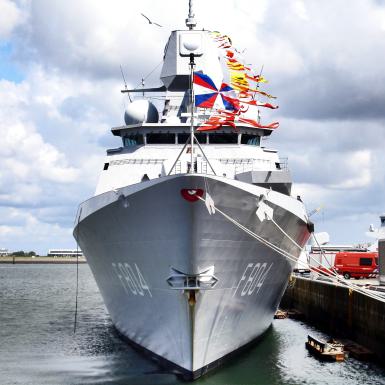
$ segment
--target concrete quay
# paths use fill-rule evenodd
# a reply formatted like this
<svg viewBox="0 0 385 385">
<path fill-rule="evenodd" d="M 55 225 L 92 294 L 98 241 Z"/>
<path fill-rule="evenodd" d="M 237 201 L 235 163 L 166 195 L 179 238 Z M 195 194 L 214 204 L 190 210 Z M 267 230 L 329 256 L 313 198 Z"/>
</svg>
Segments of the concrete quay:
<svg viewBox="0 0 385 385">
<path fill-rule="evenodd" d="M 294 309 L 302 313 L 305 321 L 326 332 L 336 338 L 348 338 L 358 343 L 372 351 L 381 365 L 385 366 L 384 358 L 385 356 L 385 303 L 348 289 L 348 288 L 332 283 L 307 278 L 293 277 L 285 293 L 280 305 L 281 309 Z"/>
<path fill-rule="evenodd" d="M 6 256 L 0 258 L 0 264 L 76 264 L 77 262 L 76 257 L 45 257 L 41 256 L 31 257 Z M 87 263 L 85 257 L 79 257 L 78 263 Z"/>
</svg>

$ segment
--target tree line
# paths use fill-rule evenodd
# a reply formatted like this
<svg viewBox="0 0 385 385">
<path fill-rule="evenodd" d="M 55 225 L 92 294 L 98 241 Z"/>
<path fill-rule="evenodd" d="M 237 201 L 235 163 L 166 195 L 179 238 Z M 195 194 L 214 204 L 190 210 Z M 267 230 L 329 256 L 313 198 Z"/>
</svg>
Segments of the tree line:
<svg viewBox="0 0 385 385">
<path fill-rule="evenodd" d="M 26 252 L 22 250 L 18 250 L 20 251 L 16 251 L 9 254 L 12 256 L 21 256 L 30 257 L 38 255 L 35 253 L 37 252 L 32 251 Z"/>
</svg>

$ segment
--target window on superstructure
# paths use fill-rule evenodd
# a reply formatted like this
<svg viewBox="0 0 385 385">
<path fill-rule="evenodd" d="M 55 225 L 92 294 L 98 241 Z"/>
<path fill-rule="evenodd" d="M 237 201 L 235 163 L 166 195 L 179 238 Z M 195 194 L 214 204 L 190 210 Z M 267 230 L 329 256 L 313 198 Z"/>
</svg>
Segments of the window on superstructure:
<svg viewBox="0 0 385 385">
<path fill-rule="evenodd" d="M 185 144 L 188 139 L 190 138 L 190 134 L 188 133 L 179 133 L 178 136 L 178 144 Z M 195 136 L 199 143 L 202 144 L 207 144 L 207 134 L 203 133 L 195 133 Z"/>
<path fill-rule="evenodd" d="M 207 144 L 207 134 L 203 133 L 195 133 L 195 136 L 200 144 Z"/>
<path fill-rule="evenodd" d="M 125 136 L 121 139 L 123 139 L 123 143 L 124 147 L 128 147 L 132 146 L 143 145 L 144 143 L 143 135 L 139 134 L 137 134 L 133 135 Z"/>
<path fill-rule="evenodd" d="M 178 140 L 178 144 L 185 144 L 188 139 L 190 136 L 190 134 L 184 133 L 179 133 L 177 134 Z"/>
<path fill-rule="evenodd" d="M 146 135 L 147 144 L 175 144 L 175 134 L 171 133 L 151 133 Z"/>
<path fill-rule="evenodd" d="M 237 144 L 238 142 L 238 134 L 234 133 L 213 133 L 209 134 L 209 143 L 212 144 Z"/>
<path fill-rule="evenodd" d="M 241 144 L 244 144 L 258 146 L 260 145 L 260 136 L 258 135 L 242 134 L 241 137 Z"/>
</svg>

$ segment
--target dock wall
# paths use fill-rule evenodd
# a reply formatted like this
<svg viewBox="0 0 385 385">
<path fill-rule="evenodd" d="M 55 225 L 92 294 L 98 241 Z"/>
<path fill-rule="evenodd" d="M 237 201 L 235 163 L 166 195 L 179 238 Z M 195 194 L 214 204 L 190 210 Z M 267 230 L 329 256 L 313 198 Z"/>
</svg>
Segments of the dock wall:
<svg viewBox="0 0 385 385">
<path fill-rule="evenodd" d="M 78 262 L 76 258 L 77 257 L 33 257 L 35 258 L 30 257 L 8 256 L 0 257 L 0 264 L 67 264 L 86 263 L 85 257 L 79 257 Z"/>
<path fill-rule="evenodd" d="M 335 337 L 341 337 L 348 338 L 368 348 L 379 358 L 383 360 L 385 356 L 385 303 L 376 300 L 348 289 L 331 283 L 296 277 L 290 283 L 281 302 L 281 308 L 288 309 L 295 309 L 303 313 L 306 321 L 331 334 Z"/>
</svg>

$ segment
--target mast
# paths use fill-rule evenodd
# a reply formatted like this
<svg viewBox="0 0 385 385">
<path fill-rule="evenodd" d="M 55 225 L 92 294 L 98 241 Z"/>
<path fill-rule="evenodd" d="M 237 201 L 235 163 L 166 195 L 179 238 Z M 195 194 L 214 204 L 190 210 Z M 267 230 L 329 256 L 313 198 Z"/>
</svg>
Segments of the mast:
<svg viewBox="0 0 385 385">
<path fill-rule="evenodd" d="M 190 52 L 190 93 L 191 97 L 190 104 L 191 108 L 190 129 L 190 134 L 191 156 L 191 160 L 190 173 L 194 173 L 194 106 L 195 102 L 194 98 L 193 81 L 195 62 L 194 64 L 194 54 Z M 188 17 L 186 20 L 186 26 L 190 29 L 188 30 L 193 30 L 196 25 L 195 15 L 193 11 L 193 1 L 189 0 L 189 10 Z"/>
<path fill-rule="evenodd" d="M 191 31 L 196 25 L 195 15 L 193 12 L 193 1 L 191 0 L 189 0 L 189 10 L 188 17 L 186 20 L 186 25 Z"/>
<path fill-rule="evenodd" d="M 193 81 L 195 63 L 194 62 L 194 54 L 190 52 L 190 93 L 191 97 L 190 104 L 191 112 L 190 125 L 190 129 L 191 151 L 191 160 L 190 173 L 194 173 L 194 104 L 195 104 Z"/>
</svg>

